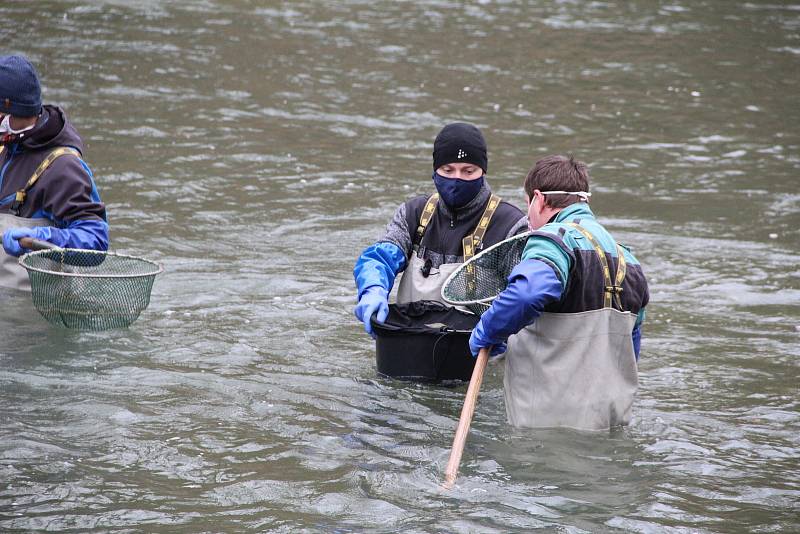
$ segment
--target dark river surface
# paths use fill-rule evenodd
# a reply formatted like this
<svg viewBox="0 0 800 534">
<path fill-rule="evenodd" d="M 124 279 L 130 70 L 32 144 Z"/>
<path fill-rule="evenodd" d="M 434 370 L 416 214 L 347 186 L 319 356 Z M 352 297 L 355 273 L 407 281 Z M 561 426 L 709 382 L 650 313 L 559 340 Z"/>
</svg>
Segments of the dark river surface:
<svg viewBox="0 0 800 534">
<path fill-rule="evenodd" d="M 778 1 L 419 1 L 17 1 L 0 2 L 2 51 L 25 53 L 39 67 L 45 102 L 63 105 L 87 142 L 86 156 L 108 208 L 113 250 L 162 262 L 148 311 L 129 329 L 83 333 L 51 327 L 40 318 L 27 295 L 0 293 L 0 531 L 253 532 L 799 532 L 800 517 L 800 3 Z M 431 191 L 431 145 L 439 128 L 458 119 L 480 125 L 490 146 L 489 182 L 503 197 L 523 207 L 522 178 L 537 159 L 551 153 L 571 153 L 590 164 L 594 210 L 620 240 L 632 246 L 649 276 L 651 294 L 640 362 L 640 386 L 631 427 L 609 433 L 514 429 L 505 422 L 501 363 L 489 366 L 454 490 L 439 489 L 466 389 L 423 386 L 377 378 L 373 343 L 351 313 L 356 300 L 351 268 L 359 251 L 379 237 L 397 205 L 413 194 Z"/>
</svg>

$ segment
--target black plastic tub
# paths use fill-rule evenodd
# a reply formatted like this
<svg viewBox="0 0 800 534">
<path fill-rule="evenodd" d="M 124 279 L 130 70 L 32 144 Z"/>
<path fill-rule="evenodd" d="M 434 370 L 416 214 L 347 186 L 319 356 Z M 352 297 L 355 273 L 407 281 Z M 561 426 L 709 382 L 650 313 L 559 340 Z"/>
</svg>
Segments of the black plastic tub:
<svg viewBox="0 0 800 534">
<path fill-rule="evenodd" d="M 470 353 L 468 342 L 471 331 L 479 320 L 479 316 L 458 310 L 436 301 L 419 301 L 400 305 L 390 304 L 386 323 L 377 323 L 373 315 L 372 326 L 376 336 L 376 362 L 378 375 L 403 380 L 426 383 L 446 384 L 452 382 L 469 381 L 476 360 Z"/>
</svg>

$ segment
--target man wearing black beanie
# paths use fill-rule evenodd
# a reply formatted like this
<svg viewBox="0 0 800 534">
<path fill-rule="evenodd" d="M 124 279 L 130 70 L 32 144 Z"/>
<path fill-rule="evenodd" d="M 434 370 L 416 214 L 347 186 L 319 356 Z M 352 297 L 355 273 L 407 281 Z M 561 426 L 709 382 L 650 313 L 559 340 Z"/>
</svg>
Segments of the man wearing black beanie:
<svg viewBox="0 0 800 534">
<path fill-rule="evenodd" d="M 61 108 L 42 104 L 39 78 L 33 66 L 23 55 L 0 56 L 0 229 L 5 253 L 0 253 L 0 286 L 26 290 L 30 288 L 26 272 L 18 265 L 16 257 L 27 251 L 18 240 L 27 237 L 47 241 L 60 247 L 102 250 L 108 249 L 108 227 L 104 205 L 101 201 L 90 170 L 82 158 L 83 142 Z"/>
<path fill-rule="evenodd" d="M 527 220 L 521 210 L 493 195 L 486 180 L 488 165 L 487 145 L 481 131 L 473 125 L 459 122 L 446 125 L 435 138 L 433 149 L 433 179 L 437 193 L 414 197 L 399 207 L 381 239 L 363 251 L 355 264 L 354 275 L 358 293 L 358 303 L 353 313 L 363 322 L 366 332 L 374 337 L 371 321 L 373 314 L 378 322 L 384 322 L 388 314 L 388 296 L 399 273 L 403 272 L 397 294 L 398 304 L 427 300 L 441 301 L 440 290 L 448 275 L 467 259 L 481 250 L 527 229 Z"/>
</svg>

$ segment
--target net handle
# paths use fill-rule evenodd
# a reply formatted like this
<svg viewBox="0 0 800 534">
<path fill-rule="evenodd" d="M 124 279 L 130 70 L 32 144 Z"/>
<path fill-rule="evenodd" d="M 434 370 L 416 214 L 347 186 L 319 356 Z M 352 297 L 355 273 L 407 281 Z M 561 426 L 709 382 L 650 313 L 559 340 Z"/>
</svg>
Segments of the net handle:
<svg viewBox="0 0 800 534">
<path fill-rule="evenodd" d="M 471 424 L 479 392 L 489 357 L 491 347 L 485 347 L 480 349 L 473 371 L 454 438 L 450 456 L 445 471 L 445 481 L 442 488 L 449 491 L 454 486 L 467 437 Z"/>
<path fill-rule="evenodd" d="M 20 245 L 25 248 L 32 250 L 60 249 L 60 247 L 49 242 L 42 240 L 34 238 L 28 237 L 23 237 L 19 239 Z"/>
</svg>

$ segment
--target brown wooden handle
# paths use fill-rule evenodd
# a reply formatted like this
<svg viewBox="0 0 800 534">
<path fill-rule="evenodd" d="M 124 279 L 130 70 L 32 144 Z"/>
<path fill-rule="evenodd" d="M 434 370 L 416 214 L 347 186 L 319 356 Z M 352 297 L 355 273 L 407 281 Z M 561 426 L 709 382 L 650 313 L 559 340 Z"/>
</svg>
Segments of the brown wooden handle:
<svg viewBox="0 0 800 534">
<path fill-rule="evenodd" d="M 453 487 L 458 471 L 461 458 L 475 408 L 479 391 L 483 378 L 488 360 L 491 347 L 480 350 L 470 381 L 459 421 L 456 431 L 450 456 L 445 472 L 445 481 L 443 487 L 448 490 Z"/>
<path fill-rule="evenodd" d="M 33 250 L 55 249 L 59 247 L 49 242 L 42 240 L 34 238 L 28 237 L 19 238 L 19 242 L 22 247 Z"/>
</svg>

